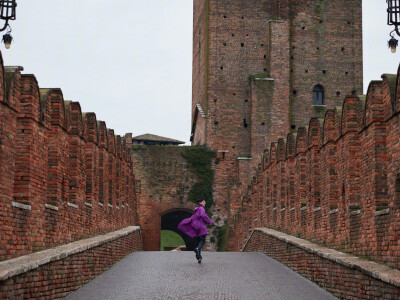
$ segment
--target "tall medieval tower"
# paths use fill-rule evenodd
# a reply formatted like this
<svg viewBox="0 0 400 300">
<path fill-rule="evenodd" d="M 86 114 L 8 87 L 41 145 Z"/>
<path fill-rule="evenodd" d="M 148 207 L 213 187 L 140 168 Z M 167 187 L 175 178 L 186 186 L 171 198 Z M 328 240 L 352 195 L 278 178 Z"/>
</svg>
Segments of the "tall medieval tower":
<svg viewBox="0 0 400 300">
<path fill-rule="evenodd" d="M 205 144 L 215 150 L 227 150 L 238 156 L 253 156 L 262 153 L 269 143 L 285 136 L 288 131 L 301 125 L 305 125 L 311 116 L 321 116 L 325 109 L 341 105 L 346 94 L 362 93 L 362 9 L 361 0 L 194 0 L 193 65 L 192 144 Z"/>
<path fill-rule="evenodd" d="M 273 142 L 285 137 L 289 131 L 296 131 L 299 126 L 307 125 L 311 116 L 323 117 L 325 109 L 341 106 L 346 94 L 361 94 L 363 85 L 362 46 L 362 0 L 194 0 L 192 129 L 191 140 L 193 145 L 206 145 L 218 153 L 219 160 L 214 187 L 215 204 L 223 211 L 233 209 L 228 200 L 232 182 L 246 182 L 245 177 L 251 174 L 250 169 L 257 165 L 264 150 Z"/>
</svg>

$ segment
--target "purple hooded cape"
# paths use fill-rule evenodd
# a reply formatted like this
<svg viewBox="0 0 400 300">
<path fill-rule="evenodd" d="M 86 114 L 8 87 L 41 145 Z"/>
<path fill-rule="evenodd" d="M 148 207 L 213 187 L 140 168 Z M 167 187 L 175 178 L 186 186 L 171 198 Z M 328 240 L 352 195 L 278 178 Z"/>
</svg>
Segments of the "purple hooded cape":
<svg viewBox="0 0 400 300">
<path fill-rule="evenodd" d="M 189 218 L 182 220 L 179 224 L 177 228 L 193 238 L 203 235 L 207 235 L 208 234 L 206 226 L 206 223 L 211 224 L 212 220 L 208 217 L 203 206 L 199 205 L 194 210 L 194 214 Z"/>
</svg>

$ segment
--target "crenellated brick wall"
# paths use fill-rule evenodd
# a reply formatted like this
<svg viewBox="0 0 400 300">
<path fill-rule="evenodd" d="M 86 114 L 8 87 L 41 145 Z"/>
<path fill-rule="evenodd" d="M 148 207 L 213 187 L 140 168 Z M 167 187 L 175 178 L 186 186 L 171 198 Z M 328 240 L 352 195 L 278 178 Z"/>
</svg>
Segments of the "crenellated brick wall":
<svg viewBox="0 0 400 300">
<path fill-rule="evenodd" d="M 285 139 L 280 139 L 265 150 L 263 162 L 258 166 L 257 174 L 253 179 L 249 187 L 242 188 L 235 197 L 240 206 L 236 213 L 232 217 L 230 247 L 236 250 L 242 248 L 250 233 L 256 227 L 269 227 L 336 249 L 370 259 L 382 262 L 396 268 L 400 268 L 400 246 L 399 242 L 400 226 L 400 95 L 399 76 L 384 74 L 381 81 L 371 81 L 366 97 L 346 96 L 342 107 L 326 111 L 324 119 L 311 118 L 308 127 L 299 127 L 296 133 L 289 133 Z"/>
<path fill-rule="evenodd" d="M 113 129 L 107 129 L 105 122 L 97 121 L 95 113 L 82 113 L 79 102 L 64 101 L 61 89 L 41 89 L 34 75 L 21 74 L 22 67 L 4 67 L 0 57 L 0 241 L 0 260 L 8 259 L 136 224 L 136 204 L 132 158 L 123 138 L 115 135 Z"/>
</svg>

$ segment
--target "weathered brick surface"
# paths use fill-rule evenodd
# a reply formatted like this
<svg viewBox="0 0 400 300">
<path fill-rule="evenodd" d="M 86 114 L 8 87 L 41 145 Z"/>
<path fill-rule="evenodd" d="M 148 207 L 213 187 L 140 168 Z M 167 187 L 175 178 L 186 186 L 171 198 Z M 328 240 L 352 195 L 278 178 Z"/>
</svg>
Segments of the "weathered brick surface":
<svg viewBox="0 0 400 300">
<path fill-rule="evenodd" d="M 1 62 L 0 73 L 0 221 L 2 246 L 0 250 L 0 260 L 4 260 L 98 234 L 118 229 L 136 223 L 133 165 L 129 150 L 119 136 L 115 137 L 113 131 L 106 128 L 105 122 L 98 122 L 94 113 L 82 113 L 78 102 L 64 101 L 61 89 L 40 89 L 34 76 L 21 74 L 22 67 L 4 67 Z"/>
<path fill-rule="evenodd" d="M 257 226 L 268 226 L 334 248 L 357 255 L 382 262 L 396 268 L 400 268 L 400 249 L 398 241 L 400 218 L 398 210 L 400 183 L 398 170 L 400 141 L 399 111 L 400 94 L 396 94 L 396 86 L 400 75 L 384 75 L 381 81 L 371 82 L 366 97 L 360 100 L 357 96 L 347 96 L 341 109 L 327 110 L 324 120 L 311 119 L 308 128 L 299 128 L 296 137 L 289 133 L 286 140 L 281 139 L 276 143 L 272 143 L 248 188 L 243 187 L 237 197 L 244 193 L 242 203 L 232 220 L 231 241 L 230 246 L 237 251 L 247 238 L 251 230 Z"/>
<path fill-rule="evenodd" d="M 225 151 L 226 155 L 215 170 L 214 196 L 216 207 L 225 215 L 232 216 L 224 203 L 228 202 L 233 207 L 240 206 L 242 195 L 232 196 L 247 186 L 265 148 L 280 138 L 285 138 L 290 130 L 294 133 L 300 127 L 308 124 L 310 117 L 323 118 L 325 111 L 342 105 L 344 96 L 351 94 L 356 95 L 362 93 L 362 55 L 361 0 L 344 1 L 340 0 L 324 1 L 296 0 L 274 1 L 252 0 L 194 0 L 193 61 L 192 140 L 192 145 L 203 144 L 216 151 Z M 313 106 L 313 88 L 318 84 L 324 86 L 325 106 Z M 282 187 L 275 186 L 271 193 L 283 194 L 286 190 Z M 274 216 L 284 223 L 285 215 L 279 209 Z M 316 152 L 309 156 L 316 164 L 322 159 Z M 318 203 L 318 188 L 315 182 L 314 201 Z M 305 185 L 301 187 L 304 196 L 310 193 Z M 239 157 L 252 157 L 251 161 L 236 160 Z M 301 218 L 301 213 L 293 213 L 293 218 Z M 316 166 L 313 170 L 317 175 L 320 171 Z M 293 180 L 297 181 L 296 174 L 292 173 Z M 201 116 L 198 104 L 205 115 Z"/>
<path fill-rule="evenodd" d="M 192 212 L 196 204 L 188 201 L 188 195 L 193 185 L 197 180 L 196 176 L 192 173 L 186 160 L 182 154 L 188 147 L 155 146 L 133 145 L 132 155 L 134 164 L 133 170 L 140 186 L 140 195 L 138 199 L 137 207 L 138 219 L 143 231 L 143 238 L 144 250 L 149 251 L 156 251 L 160 250 L 160 241 L 161 217 L 165 214 L 174 210 L 184 210 Z"/>
<path fill-rule="evenodd" d="M 306 241 L 294 238 L 289 236 L 284 238 L 280 237 L 278 232 L 272 233 L 266 233 L 261 229 L 256 229 L 243 250 L 248 252 L 255 251 L 262 252 L 281 262 L 307 278 L 315 282 L 341 299 L 398 299 L 400 295 L 399 281 L 400 277 L 398 270 L 391 270 L 387 267 L 366 261 L 363 261 L 357 258 L 311 244 Z"/>
<path fill-rule="evenodd" d="M 40 264 L 25 272 L 18 272 L 18 275 L 9 277 L 8 279 L 0 281 L 0 299 L 58 299 L 64 297 L 81 286 L 85 284 L 123 258 L 134 251 L 142 250 L 140 229 L 128 234 L 108 242 L 101 242 L 101 244 L 95 247 L 91 246 L 86 250 L 71 255 L 68 251 L 59 251 L 58 257 L 52 258 L 49 263 Z M 27 261 L 26 266 L 33 262 Z M 54 254 L 57 249 L 53 249 Z"/>
<path fill-rule="evenodd" d="M 326 107 L 331 108 L 342 104 L 343 95 L 362 92 L 362 54 L 361 6 L 361 0 L 344 1 L 340 0 L 328 1 L 288 0 L 284 1 L 238 0 L 216 0 L 204 1 L 194 0 L 193 60 L 193 100 L 192 107 L 194 144 L 203 141 L 213 149 L 224 149 L 233 151 L 236 156 L 253 153 L 253 149 L 260 141 L 260 137 L 252 141 L 255 136 L 265 134 L 270 138 L 263 147 L 287 132 L 291 125 L 305 125 L 310 117 L 322 114 L 312 107 L 312 91 L 315 85 L 320 84 L 324 87 Z M 253 87 L 249 83 L 249 75 L 262 74 L 275 80 L 271 95 L 267 99 L 275 103 L 269 108 L 264 106 L 257 107 L 258 98 L 253 96 Z M 197 129 L 195 116 L 196 104 L 201 104 L 207 118 L 205 131 L 200 123 Z M 271 121 L 266 114 L 270 112 L 275 121 Z M 258 153 L 264 151 L 255 149 Z"/>
</svg>

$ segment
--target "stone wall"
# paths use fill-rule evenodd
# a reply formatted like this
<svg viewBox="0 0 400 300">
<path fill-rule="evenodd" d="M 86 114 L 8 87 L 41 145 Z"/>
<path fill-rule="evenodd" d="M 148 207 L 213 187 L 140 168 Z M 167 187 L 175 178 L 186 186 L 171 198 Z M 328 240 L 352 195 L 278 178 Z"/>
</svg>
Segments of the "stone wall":
<svg viewBox="0 0 400 300">
<path fill-rule="evenodd" d="M 113 129 L 107 129 L 105 122 L 96 120 L 95 113 L 82 113 L 79 102 L 64 101 L 61 89 L 40 89 L 34 75 L 21 73 L 22 67 L 4 67 L 0 57 L 0 219 L 1 233 L 0 261 L 22 255 L 135 224 L 136 214 L 133 167 L 130 152 L 122 138 L 115 135 Z"/>
<path fill-rule="evenodd" d="M 400 126 L 399 111 L 400 113 L 399 75 L 382 75 L 382 81 L 371 81 L 366 97 L 361 99 L 355 96 L 346 97 L 342 107 L 327 111 L 324 119 L 311 118 L 308 127 L 299 127 L 296 133 L 289 133 L 286 138 L 273 143 L 265 152 L 263 162 L 258 165 L 257 174 L 248 187 L 243 187 L 242 192 L 237 194 L 237 201 L 241 203 L 239 210 L 232 218 L 231 239 L 230 247 L 237 250 L 242 246 L 253 228 L 264 226 L 277 229 L 339 250 L 382 262 L 396 268 L 400 268 L 400 247 L 399 243 L 400 221 L 399 205 L 400 177 L 399 172 Z"/>
<path fill-rule="evenodd" d="M 400 271 L 391 269 L 387 266 L 368 261 L 324 247 L 319 246 L 304 240 L 273 230 L 264 228 L 259 228 L 254 230 L 243 251 L 253 251 L 262 252 L 288 266 L 303 276 L 313 281 L 321 286 L 341 299 L 398 299 L 400 296 Z"/>
<path fill-rule="evenodd" d="M 160 251 L 161 216 L 174 210 L 182 210 L 192 212 L 196 204 L 188 201 L 188 195 L 193 185 L 197 180 L 194 174 L 190 171 L 189 164 L 181 154 L 190 147 L 178 146 L 155 146 L 133 145 L 132 150 L 133 170 L 135 174 L 137 182 L 140 188 L 137 207 L 138 211 L 138 219 L 143 231 L 143 236 L 144 250 L 149 251 Z"/>
<path fill-rule="evenodd" d="M 92 238 L 82 240 L 55 248 L 23 256 L 0 263 L 0 299 L 60 299 L 87 283 L 127 255 L 131 253 L 142 249 L 140 228 L 131 226 L 114 232 Z"/>
</svg>

